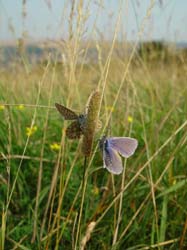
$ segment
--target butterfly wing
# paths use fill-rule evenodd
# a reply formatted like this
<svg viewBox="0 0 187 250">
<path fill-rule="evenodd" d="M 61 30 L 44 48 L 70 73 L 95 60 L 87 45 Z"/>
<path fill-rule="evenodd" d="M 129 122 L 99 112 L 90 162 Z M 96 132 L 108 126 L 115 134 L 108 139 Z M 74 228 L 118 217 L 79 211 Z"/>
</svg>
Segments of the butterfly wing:
<svg viewBox="0 0 187 250">
<path fill-rule="evenodd" d="M 55 102 L 55 106 L 59 112 L 64 118 L 66 120 L 73 120 L 78 119 L 78 115 L 73 111 L 66 107 L 60 104 L 56 103 Z"/>
<path fill-rule="evenodd" d="M 118 152 L 123 156 L 126 158 L 127 158 L 134 154 L 135 151 L 138 145 L 138 141 L 136 139 L 128 137 L 111 137 L 113 138 L 108 138 L 108 142 L 110 146 L 111 147 Z"/>
<path fill-rule="evenodd" d="M 80 137 L 83 133 L 80 127 L 80 125 L 78 121 L 75 121 L 73 122 L 67 127 L 66 132 L 66 136 L 70 139 L 79 139 Z"/>
<path fill-rule="evenodd" d="M 108 171 L 112 173 L 117 175 L 122 173 L 123 167 L 121 158 L 117 152 L 117 151 L 112 148 L 113 147 L 108 146 L 107 148 L 105 147 L 103 147 L 103 156 L 104 168 L 107 168 Z"/>
</svg>

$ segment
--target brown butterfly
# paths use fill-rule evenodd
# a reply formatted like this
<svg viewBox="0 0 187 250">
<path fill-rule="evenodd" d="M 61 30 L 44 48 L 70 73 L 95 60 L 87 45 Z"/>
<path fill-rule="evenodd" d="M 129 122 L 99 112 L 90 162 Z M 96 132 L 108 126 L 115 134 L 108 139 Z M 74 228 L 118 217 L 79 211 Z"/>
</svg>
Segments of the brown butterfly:
<svg viewBox="0 0 187 250">
<path fill-rule="evenodd" d="M 85 125 L 86 121 L 86 114 L 82 114 L 78 115 L 73 111 L 66 107 L 60 104 L 56 103 L 55 104 L 55 105 L 60 114 L 64 117 L 65 120 L 75 120 L 67 127 L 66 132 L 66 134 L 69 139 L 79 139 L 80 137 L 84 132 Z"/>
</svg>

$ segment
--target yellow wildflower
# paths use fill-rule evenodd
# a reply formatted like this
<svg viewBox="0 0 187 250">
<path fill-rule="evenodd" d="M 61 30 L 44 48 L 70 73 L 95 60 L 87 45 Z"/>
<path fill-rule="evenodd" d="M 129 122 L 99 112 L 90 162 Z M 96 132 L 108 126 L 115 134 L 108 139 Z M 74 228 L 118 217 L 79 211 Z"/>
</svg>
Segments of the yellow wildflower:
<svg viewBox="0 0 187 250">
<path fill-rule="evenodd" d="M 26 135 L 29 136 L 33 135 L 37 130 L 37 126 L 32 126 L 34 127 L 26 127 Z"/>
<path fill-rule="evenodd" d="M 109 111 L 114 112 L 114 107 L 112 106 L 106 106 L 106 110 Z"/>
<path fill-rule="evenodd" d="M 132 116 L 128 116 L 128 117 L 127 119 L 130 124 L 131 122 L 132 124 L 133 120 Z"/>
<path fill-rule="evenodd" d="M 91 192 L 92 192 L 93 195 L 97 196 L 99 193 L 99 188 L 96 186 L 94 186 L 94 187 Z"/>
<path fill-rule="evenodd" d="M 174 186 L 177 182 L 176 179 L 173 179 L 172 185 L 173 184 Z"/>
<path fill-rule="evenodd" d="M 4 105 L 0 105 L 0 111 L 5 109 L 5 106 Z"/>
<path fill-rule="evenodd" d="M 50 144 L 50 149 L 52 150 L 59 151 L 61 146 L 60 145 L 59 143 L 54 143 Z"/>
<path fill-rule="evenodd" d="M 19 110 L 23 110 L 25 108 L 23 104 L 21 104 L 17 106 L 18 111 Z"/>
</svg>

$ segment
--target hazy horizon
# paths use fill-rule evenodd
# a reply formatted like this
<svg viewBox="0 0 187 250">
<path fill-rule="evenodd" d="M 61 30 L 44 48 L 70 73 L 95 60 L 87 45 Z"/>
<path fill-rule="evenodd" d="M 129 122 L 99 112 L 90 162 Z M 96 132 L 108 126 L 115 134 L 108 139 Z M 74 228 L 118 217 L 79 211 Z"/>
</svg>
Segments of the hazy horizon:
<svg viewBox="0 0 187 250">
<path fill-rule="evenodd" d="M 87 12 L 85 33 L 82 37 L 87 40 L 96 38 L 100 36 L 107 40 L 112 39 L 119 13 L 121 10 L 121 18 L 118 35 L 118 40 L 136 41 L 137 39 L 144 40 L 160 40 L 172 42 L 187 42 L 187 29 L 185 23 L 187 23 L 187 1 L 182 0 L 178 1 L 174 0 L 159 0 L 153 1 L 154 5 L 150 16 L 145 21 L 143 25 L 144 30 L 139 38 L 138 32 L 142 27 L 142 23 L 145 17 L 151 1 L 147 0 L 137 1 L 139 0 L 127 1 L 119 1 L 109 0 L 111 1 L 103 0 L 102 5 L 95 1 L 84 3 L 84 8 Z M 0 30 L 0 42 L 14 42 L 21 37 L 25 37 L 31 41 L 37 41 L 67 39 L 68 35 L 69 19 L 71 5 L 69 1 L 52 0 L 30 1 L 24 3 L 23 5 L 21 0 L 15 0 L 13 5 L 11 0 L 0 0 L 0 17 L 1 21 Z M 74 14 L 76 18 L 77 13 L 75 10 Z"/>
</svg>

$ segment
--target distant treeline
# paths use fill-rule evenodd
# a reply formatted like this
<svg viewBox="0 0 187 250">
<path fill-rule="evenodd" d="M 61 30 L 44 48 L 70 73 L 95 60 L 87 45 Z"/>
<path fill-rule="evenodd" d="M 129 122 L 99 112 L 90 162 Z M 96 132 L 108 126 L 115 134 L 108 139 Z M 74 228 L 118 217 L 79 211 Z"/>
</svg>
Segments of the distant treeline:
<svg viewBox="0 0 187 250">
<path fill-rule="evenodd" d="M 183 43 L 179 44 L 170 44 L 160 41 L 153 41 L 149 42 L 143 42 L 139 44 L 139 47 L 137 51 L 136 56 L 140 58 L 145 62 L 152 62 L 159 61 L 165 63 L 170 63 L 172 59 L 173 60 L 178 63 L 185 58 L 187 59 L 187 44 Z"/>
<path fill-rule="evenodd" d="M 23 56 L 27 59 L 29 63 L 33 64 L 40 63 L 44 63 L 49 59 L 47 59 L 49 54 L 51 55 L 51 59 L 59 62 L 57 63 L 62 63 L 66 58 L 66 53 L 61 48 L 49 46 L 31 45 L 26 45 L 22 48 L 19 43 L 18 46 L 4 46 L 6 45 L 0 47 L 0 65 L 6 66 L 14 62 L 18 62 Z M 134 60 L 141 59 L 146 62 L 161 61 L 165 63 L 169 63 L 173 60 L 178 60 L 176 61 L 180 63 L 181 60 L 187 60 L 187 44 L 183 43 L 175 44 L 171 44 L 160 41 L 152 41 L 150 42 L 144 42 L 140 43 L 136 51 L 136 56 L 135 54 Z M 124 43 L 117 43 L 114 49 L 113 55 L 115 59 L 119 57 L 122 60 L 128 58 L 132 50 L 133 44 L 128 43 L 127 47 Z M 98 59 L 98 51 L 94 46 L 90 46 L 87 51 L 87 55 L 84 59 L 84 63 L 92 62 L 97 63 Z M 110 47 L 109 43 L 106 45 L 101 43 L 103 54 L 103 60 L 108 55 L 107 51 Z M 82 59 L 80 56 L 80 63 Z"/>
</svg>

